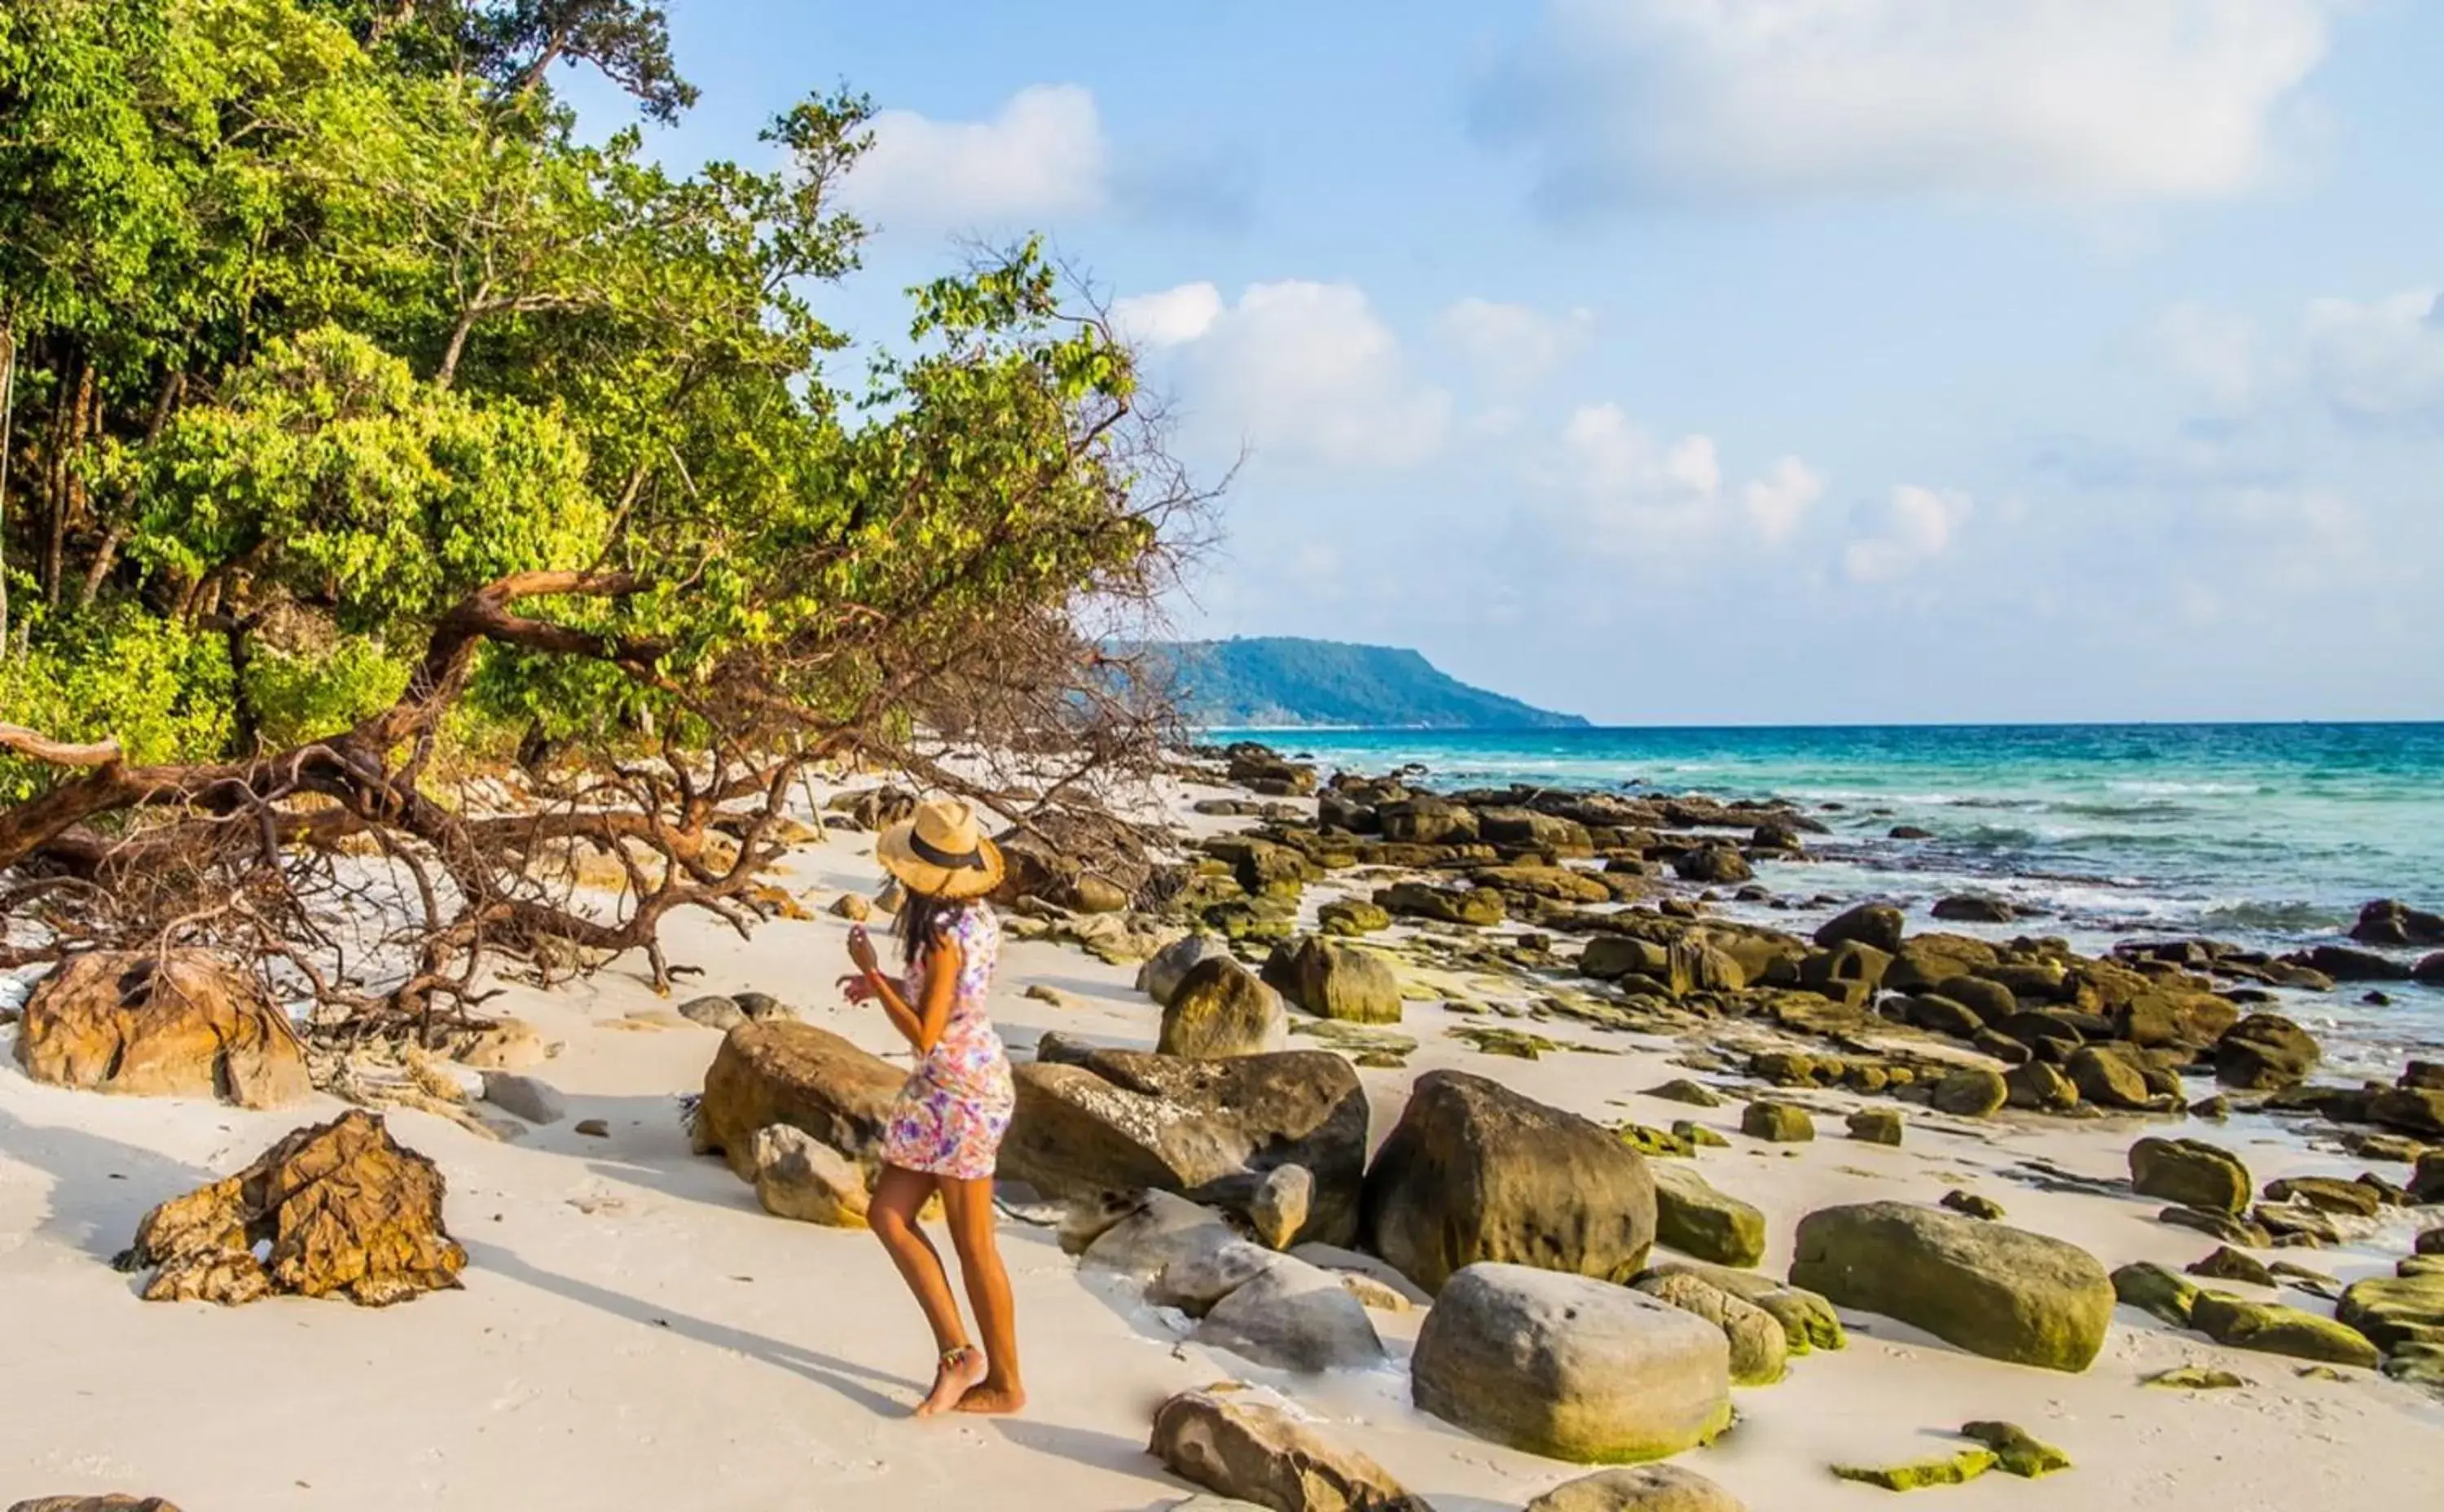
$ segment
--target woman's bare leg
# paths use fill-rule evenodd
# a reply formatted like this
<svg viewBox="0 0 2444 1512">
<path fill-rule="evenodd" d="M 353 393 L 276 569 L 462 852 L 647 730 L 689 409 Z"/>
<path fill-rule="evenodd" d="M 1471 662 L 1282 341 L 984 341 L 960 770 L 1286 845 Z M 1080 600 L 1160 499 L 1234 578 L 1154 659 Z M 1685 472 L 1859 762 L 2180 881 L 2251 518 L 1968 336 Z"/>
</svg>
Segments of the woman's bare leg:
<svg viewBox="0 0 2444 1512">
<path fill-rule="evenodd" d="M 1025 1406 L 1016 1338 L 1013 1297 L 1005 1265 L 998 1252 L 991 1179 L 960 1180 L 944 1178 L 939 1181 L 962 1275 L 984 1343 L 988 1373 L 957 1401 L 957 1411 L 977 1413 L 1009 1413 Z"/>
<path fill-rule="evenodd" d="M 935 1337 L 938 1355 L 935 1384 L 916 1411 L 916 1416 L 932 1416 L 949 1408 L 985 1376 L 986 1365 L 972 1349 L 940 1257 L 916 1218 L 938 1182 L 930 1174 L 884 1165 L 869 1206 L 868 1225 L 887 1250 L 918 1303 Z"/>
</svg>

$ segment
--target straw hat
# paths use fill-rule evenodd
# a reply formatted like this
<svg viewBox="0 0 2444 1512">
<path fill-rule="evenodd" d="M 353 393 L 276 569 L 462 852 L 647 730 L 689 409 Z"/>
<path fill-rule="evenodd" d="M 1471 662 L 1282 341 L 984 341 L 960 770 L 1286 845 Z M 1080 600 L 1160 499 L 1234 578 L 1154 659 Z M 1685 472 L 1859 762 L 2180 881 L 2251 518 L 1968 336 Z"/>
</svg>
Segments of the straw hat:
<svg viewBox="0 0 2444 1512">
<path fill-rule="evenodd" d="M 919 802 L 912 818 L 886 830 L 878 842 L 876 856 L 885 868 L 914 892 L 949 899 L 975 898 L 994 891 L 1004 879 L 1005 862 L 999 848 L 984 836 L 971 805 L 958 800 L 941 799 Z"/>
</svg>

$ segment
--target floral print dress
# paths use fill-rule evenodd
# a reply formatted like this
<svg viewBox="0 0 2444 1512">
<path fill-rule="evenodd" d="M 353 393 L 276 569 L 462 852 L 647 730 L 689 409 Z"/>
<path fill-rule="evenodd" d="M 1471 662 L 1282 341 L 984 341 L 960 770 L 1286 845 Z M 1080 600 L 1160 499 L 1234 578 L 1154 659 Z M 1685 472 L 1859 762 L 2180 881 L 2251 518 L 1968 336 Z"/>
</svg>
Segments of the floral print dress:
<svg viewBox="0 0 2444 1512">
<path fill-rule="evenodd" d="M 882 1143 L 882 1158 L 894 1167 L 957 1179 L 984 1179 L 994 1174 L 998 1146 L 1013 1116 L 1014 1089 L 1005 1046 L 990 1022 L 985 1002 L 999 942 L 998 924 L 990 906 L 979 902 L 964 906 L 942 925 L 942 936 L 958 946 L 962 965 L 946 1027 L 934 1048 L 920 1060 L 892 1107 Z M 912 1005 L 924 1003 L 935 953 L 929 949 L 907 972 L 906 995 Z"/>
</svg>

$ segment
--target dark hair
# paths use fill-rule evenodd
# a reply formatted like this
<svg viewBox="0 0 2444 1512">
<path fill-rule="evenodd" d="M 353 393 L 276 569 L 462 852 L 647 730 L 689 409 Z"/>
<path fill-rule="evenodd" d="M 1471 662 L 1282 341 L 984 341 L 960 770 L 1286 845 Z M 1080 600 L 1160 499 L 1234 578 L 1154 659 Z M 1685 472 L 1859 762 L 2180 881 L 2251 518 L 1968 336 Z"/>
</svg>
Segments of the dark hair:
<svg viewBox="0 0 2444 1512">
<path fill-rule="evenodd" d="M 903 886 L 903 897 L 897 927 L 902 942 L 904 967 L 913 970 L 923 954 L 943 936 L 954 920 L 969 906 L 967 900 L 947 898 Z"/>
</svg>

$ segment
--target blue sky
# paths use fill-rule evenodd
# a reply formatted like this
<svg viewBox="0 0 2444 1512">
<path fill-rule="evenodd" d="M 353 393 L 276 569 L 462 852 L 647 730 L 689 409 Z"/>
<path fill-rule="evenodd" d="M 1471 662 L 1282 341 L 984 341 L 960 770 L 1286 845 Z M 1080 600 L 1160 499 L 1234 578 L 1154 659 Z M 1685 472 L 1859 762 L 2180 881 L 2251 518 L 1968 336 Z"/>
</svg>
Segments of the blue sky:
<svg viewBox="0 0 2444 1512">
<path fill-rule="evenodd" d="M 1105 289 L 1181 416 L 1178 449 L 1213 472 L 1249 451 L 1224 508 L 1228 541 L 1175 614 L 1183 634 L 1305 634 L 1413 646 L 1466 679 L 1617 723 L 2444 717 L 2444 7 L 2417 0 L 1641 0 L 1094 8 L 1009 0 L 854 6 L 806 0 L 672 0 L 676 49 L 705 102 L 652 144 L 673 164 L 760 156 L 755 130 L 793 99 L 844 81 L 877 99 L 879 145 L 850 193 L 880 229 L 862 272 L 823 303 L 852 332 L 895 330 L 905 286 L 952 264 L 958 237 L 1042 230 Z M 591 122 L 619 113 L 600 87 L 569 79 Z"/>
</svg>

